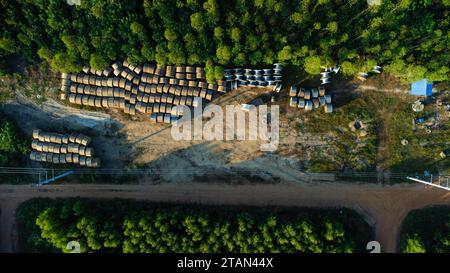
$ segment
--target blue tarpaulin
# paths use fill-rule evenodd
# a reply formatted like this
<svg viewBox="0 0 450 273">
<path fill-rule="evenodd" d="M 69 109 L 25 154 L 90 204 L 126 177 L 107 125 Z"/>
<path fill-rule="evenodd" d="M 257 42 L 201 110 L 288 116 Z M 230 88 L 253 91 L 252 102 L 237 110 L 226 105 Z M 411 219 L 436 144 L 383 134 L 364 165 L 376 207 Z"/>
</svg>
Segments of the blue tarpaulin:
<svg viewBox="0 0 450 273">
<path fill-rule="evenodd" d="M 412 83 L 411 88 L 410 94 L 412 95 L 421 96 L 431 96 L 432 94 L 432 83 L 427 81 L 426 79 L 422 79 L 422 80 Z"/>
</svg>

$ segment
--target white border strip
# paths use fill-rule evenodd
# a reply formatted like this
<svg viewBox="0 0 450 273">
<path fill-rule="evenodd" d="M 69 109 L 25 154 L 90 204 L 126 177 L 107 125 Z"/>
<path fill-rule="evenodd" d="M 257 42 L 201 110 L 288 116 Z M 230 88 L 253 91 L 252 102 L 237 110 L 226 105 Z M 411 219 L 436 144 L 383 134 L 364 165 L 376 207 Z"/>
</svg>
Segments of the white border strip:
<svg viewBox="0 0 450 273">
<path fill-rule="evenodd" d="M 448 187 L 446 187 L 434 184 L 430 182 L 428 182 L 414 178 L 410 177 L 406 177 L 407 179 L 417 182 L 425 184 L 431 186 L 435 187 L 449 191 L 450 191 L 450 188 Z"/>
</svg>

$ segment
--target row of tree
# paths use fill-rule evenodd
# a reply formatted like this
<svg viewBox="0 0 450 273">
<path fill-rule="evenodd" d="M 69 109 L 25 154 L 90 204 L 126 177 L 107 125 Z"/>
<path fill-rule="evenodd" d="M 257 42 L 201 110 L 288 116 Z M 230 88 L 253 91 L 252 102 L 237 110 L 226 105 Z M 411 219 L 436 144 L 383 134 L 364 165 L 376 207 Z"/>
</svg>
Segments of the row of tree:
<svg viewBox="0 0 450 273">
<path fill-rule="evenodd" d="M 135 63 L 156 62 L 163 64 L 207 65 L 209 71 L 208 78 L 213 80 L 222 76 L 217 66 L 268 66 L 278 61 L 301 66 L 310 74 L 320 73 L 320 65 L 342 64 L 342 73 L 349 75 L 369 70 L 376 64 L 384 65 L 387 71 L 406 80 L 413 80 L 425 76 L 434 81 L 448 80 L 449 46 L 449 0 L 414 1 L 410 0 L 383 0 L 380 5 L 368 5 L 366 0 L 298 0 L 288 1 L 266 0 L 152 0 L 136 1 L 114 0 L 83 0 L 79 6 L 69 6 L 66 1 L 54 0 L 2 0 L 0 4 L 0 56 L 2 61 L 12 54 L 24 56 L 28 61 L 37 61 L 37 56 L 48 61 L 56 71 L 79 71 L 83 65 L 90 64 L 93 68 L 100 69 L 119 59 L 126 58 Z"/>
<path fill-rule="evenodd" d="M 263 211 L 226 207 L 215 207 L 156 205 L 126 201 L 56 200 L 31 200 L 18 209 L 18 218 L 26 226 L 25 230 L 36 230 L 26 235 L 30 241 L 43 240 L 58 251 L 67 251 L 67 243 L 71 241 L 79 241 L 82 252 L 162 253 L 171 252 L 196 253 L 242 252 L 248 253 L 274 252 L 304 252 L 308 253 L 335 252 L 350 252 L 363 251 L 367 239 L 371 240 L 372 230 L 356 213 L 348 210 L 319 210 L 309 211 L 303 210 Z"/>
</svg>

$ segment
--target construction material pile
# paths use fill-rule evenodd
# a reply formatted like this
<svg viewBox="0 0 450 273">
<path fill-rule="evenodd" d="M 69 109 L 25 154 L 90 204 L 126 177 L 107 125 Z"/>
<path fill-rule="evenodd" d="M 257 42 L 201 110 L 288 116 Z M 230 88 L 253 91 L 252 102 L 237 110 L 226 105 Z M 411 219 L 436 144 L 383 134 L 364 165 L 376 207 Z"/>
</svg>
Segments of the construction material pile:
<svg viewBox="0 0 450 273">
<path fill-rule="evenodd" d="M 147 64 L 140 66 L 136 66 L 124 61 L 123 63 L 117 62 L 110 68 L 103 70 L 94 70 L 87 67 L 83 68 L 84 73 L 74 74 L 62 74 L 61 99 L 68 99 L 70 103 L 95 107 L 114 108 L 122 109 L 125 113 L 134 115 L 138 112 L 152 114 L 151 116 L 160 116 L 154 121 L 169 123 L 173 123 L 179 118 L 181 114 L 177 105 L 185 105 L 189 107 L 196 107 L 204 100 L 209 103 L 217 92 L 227 92 L 226 82 L 220 80 L 218 84 L 211 84 L 206 82 L 203 67 L 183 66 L 166 66 Z"/>
<path fill-rule="evenodd" d="M 372 74 L 379 74 L 383 71 L 380 70 L 383 69 L 379 66 L 374 66 L 372 70 L 371 71 L 363 72 L 359 72 L 357 76 L 358 79 L 362 81 L 364 81 Z"/>
<path fill-rule="evenodd" d="M 331 103 L 332 98 L 330 94 L 326 94 L 326 90 L 324 86 L 320 86 L 317 88 L 306 89 L 304 88 L 299 88 L 295 85 L 291 87 L 289 94 L 290 99 L 289 103 L 290 107 L 303 109 L 307 111 L 320 108 L 323 105 L 325 113 L 330 113 L 333 111 L 333 107 Z"/>
<path fill-rule="evenodd" d="M 77 164 L 88 167 L 100 167 L 100 162 L 99 158 L 94 158 L 94 149 L 88 145 L 91 143 L 91 138 L 82 134 L 73 133 L 71 134 L 63 134 L 44 132 L 38 129 L 33 131 L 32 151 L 29 158 L 34 161 L 45 162 L 56 164 L 66 164 L 70 163 Z"/>
<path fill-rule="evenodd" d="M 340 68 L 341 67 L 328 67 L 322 66 L 322 68 L 324 71 L 320 73 L 321 75 L 321 85 L 325 85 L 330 83 L 331 81 L 331 77 L 335 75 L 339 72 Z"/>
<path fill-rule="evenodd" d="M 281 72 L 283 68 L 280 63 L 275 63 L 273 69 L 245 69 L 239 68 L 229 69 L 225 69 L 225 80 L 230 83 L 231 89 L 237 88 L 238 86 L 261 87 L 276 86 L 277 84 L 281 84 L 282 78 Z"/>
</svg>

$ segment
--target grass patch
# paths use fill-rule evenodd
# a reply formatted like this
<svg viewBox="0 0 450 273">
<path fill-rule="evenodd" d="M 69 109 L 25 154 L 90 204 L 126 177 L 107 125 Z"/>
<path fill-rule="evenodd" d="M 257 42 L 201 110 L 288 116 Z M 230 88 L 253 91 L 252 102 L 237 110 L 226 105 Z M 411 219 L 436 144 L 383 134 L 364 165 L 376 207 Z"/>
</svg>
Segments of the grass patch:
<svg viewBox="0 0 450 273">
<path fill-rule="evenodd" d="M 318 135 L 330 135 L 333 141 L 329 141 L 329 148 L 326 150 L 314 150 L 311 154 L 311 158 L 309 171 L 318 172 L 343 171 L 347 170 L 358 171 L 372 170 L 375 166 L 376 150 L 376 134 L 377 124 L 373 121 L 376 119 L 377 109 L 373 107 L 377 98 L 374 94 L 357 97 L 349 94 L 341 98 L 342 107 L 337 108 L 335 112 L 328 114 L 319 110 L 312 112 L 306 113 L 306 121 L 304 125 L 304 131 L 310 133 Z M 367 135 L 364 137 L 360 137 L 357 132 L 352 132 L 348 126 L 348 124 L 356 119 L 361 120 L 366 126 Z"/>
<path fill-rule="evenodd" d="M 411 105 L 415 97 L 404 97 L 392 94 L 371 91 L 363 93 L 358 96 L 349 93 L 340 95 L 335 103 L 342 106 L 337 108 L 334 113 L 327 114 L 322 111 L 317 111 L 305 113 L 305 124 L 298 130 L 319 135 L 329 135 L 334 140 L 329 142 L 329 148 L 312 150 L 309 171 L 317 172 L 348 171 L 373 171 L 377 168 L 394 172 L 414 174 L 427 170 L 434 173 L 448 173 L 450 166 L 450 160 L 440 158 L 438 154 L 448 148 L 447 144 L 450 140 L 450 129 L 447 117 L 443 117 L 440 126 L 433 129 L 431 134 L 427 132 L 425 128 L 413 127 L 413 118 L 424 117 L 428 120 L 433 118 L 436 112 L 434 104 L 427 105 L 423 112 L 418 113 L 412 112 Z M 357 119 L 363 121 L 367 126 L 367 136 L 363 137 L 358 136 L 358 132 L 352 132 L 347 124 Z M 403 138 L 409 141 L 408 145 L 401 145 Z"/>
<path fill-rule="evenodd" d="M 17 83 L 16 88 L 24 95 L 37 103 L 42 103 L 46 101 L 48 97 L 55 99 L 59 98 L 60 92 L 58 88 L 59 85 L 58 78 L 55 73 L 51 71 L 47 63 L 44 62 L 39 65 L 27 67 L 22 73 L 15 73 L 14 76 Z"/>
<path fill-rule="evenodd" d="M 450 141 L 450 128 L 448 125 L 448 117 L 446 123 L 438 129 L 433 129 L 431 134 L 427 132 L 425 128 L 414 126 L 412 120 L 415 118 L 424 117 L 427 119 L 433 118 L 435 114 L 435 110 L 434 105 L 427 106 L 423 112 L 419 113 L 412 112 L 410 104 L 403 104 L 400 108 L 392 117 L 392 119 L 389 130 L 391 150 L 391 156 L 389 159 L 389 166 L 392 171 L 401 172 L 415 172 L 422 173 L 426 170 L 435 173 L 439 171 L 442 173 L 448 173 L 450 169 L 450 160 L 440 158 L 439 153 L 449 148 L 447 144 Z M 404 146 L 401 143 L 402 139 L 408 140 L 408 145 Z"/>
<path fill-rule="evenodd" d="M 15 81 L 13 77 L 9 75 L 5 75 L 0 77 L 0 103 L 4 103 L 11 100 L 15 97 L 14 95 Z"/>
</svg>

